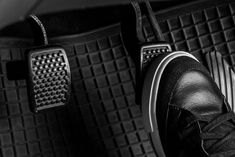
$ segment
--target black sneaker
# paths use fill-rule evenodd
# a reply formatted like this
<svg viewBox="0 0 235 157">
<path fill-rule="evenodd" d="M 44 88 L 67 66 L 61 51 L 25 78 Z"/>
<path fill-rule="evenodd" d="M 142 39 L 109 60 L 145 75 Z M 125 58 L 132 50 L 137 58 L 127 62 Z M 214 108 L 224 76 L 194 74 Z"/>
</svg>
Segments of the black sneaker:
<svg viewBox="0 0 235 157">
<path fill-rule="evenodd" d="M 188 53 L 177 51 L 179 52 L 170 53 L 162 55 L 154 60 L 149 67 L 145 77 L 142 96 L 142 104 L 146 127 L 150 133 L 152 141 L 155 147 L 156 152 L 159 157 L 169 156 L 170 157 L 194 157 L 208 156 L 225 157 L 235 156 L 235 115 L 231 109 L 207 70 L 204 66 L 197 61 L 197 59 Z"/>
</svg>

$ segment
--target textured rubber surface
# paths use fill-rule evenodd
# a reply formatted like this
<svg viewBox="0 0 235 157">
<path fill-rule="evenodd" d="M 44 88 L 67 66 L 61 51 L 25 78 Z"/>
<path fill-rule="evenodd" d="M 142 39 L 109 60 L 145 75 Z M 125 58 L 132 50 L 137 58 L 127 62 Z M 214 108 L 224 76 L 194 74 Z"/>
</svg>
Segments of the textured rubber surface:
<svg viewBox="0 0 235 157">
<path fill-rule="evenodd" d="M 222 92 L 227 98 L 232 108 L 234 109 L 234 100 L 235 98 L 233 90 L 234 88 L 234 78 L 232 77 L 235 64 L 235 60 L 234 56 L 235 50 L 235 2 L 229 1 L 209 1 L 200 3 L 196 2 L 188 5 L 171 10 L 162 12 L 156 15 L 160 21 L 160 24 L 165 37 L 171 45 L 175 50 L 182 50 L 187 51 L 191 53 L 197 57 L 206 67 L 207 65 L 206 56 L 209 52 L 214 51 L 218 51 L 222 54 L 216 62 L 213 68 L 220 68 L 220 72 L 217 72 L 217 74 L 213 73 L 209 65 L 208 69 L 210 70 Z M 150 40 L 153 38 L 153 34 L 149 25 L 147 24 L 144 28 L 146 37 Z M 221 57 L 223 58 L 221 61 Z M 222 64 L 224 65 L 217 65 Z"/>
<path fill-rule="evenodd" d="M 70 103 L 64 108 L 44 112 L 36 114 L 32 114 L 29 109 L 26 87 L 26 81 L 9 81 L 6 76 L 7 72 L 5 66 L 8 61 L 18 60 L 24 58 L 24 48 L 19 48 L 18 45 L 25 45 L 25 43 L 14 43 L 7 45 L 12 48 L 0 48 L 1 68 L 1 88 L 0 92 L 1 112 L 0 127 L 1 149 L 4 157 L 19 156 L 34 156 L 38 155 L 45 156 L 92 156 L 84 153 L 92 153 L 96 156 L 138 156 L 140 155 L 155 156 L 146 132 L 144 131 L 141 114 L 140 107 L 134 104 L 134 66 L 130 58 L 124 50 L 121 40 L 119 25 L 99 30 L 99 31 L 62 39 L 51 41 L 53 43 L 62 43 L 66 51 L 70 65 L 72 77 L 72 91 Z M 4 47 L 7 44 L 3 43 Z"/>
<path fill-rule="evenodd" d="M 16 39 L 0 39 L 0 140 L 1 154 L 3 157 L 28 156 L 60 156 L 64 157 L 69 156 L 101 156 L 120 157 L 139 156 L 156 157 L 153 148 L 143 125 L 140 107 L 135 104 L 134 79 L 135 81 L 135 67 L 129 55 L 124 49 L 121 39 L 120 25 L 119 24 L 78 35 L 64 37 L 51 40 L 51 43 L 62 44 L 67 52 L 71 70 L 72 80 L 72 91 L 70 103 L 66 107 L 55 110 L 46 111 L 38 114 L 31 113 L 28 106 L 28 100 L 25 81 L 11 81 L 7 79 L 6 63 L 9 61 L 19 60 L 24 58 L 24 50 L 32 45 L 30 42 Z M 232 54 L 235 50 L 234 18 L 235 4 L 221 1 L 212 1 L 189 5 L 177 9 L 172 9 L 160 12 L 157 16 L 160 21 L 161 27 L 167 40 L 178 50 L 188 51 L 195 55 L 198 59 L 203 61 L 203 54 L 213 48 L 219 50 L 228 59 L 230 64 L 234 66 L 234 58 Z M 150 39 L 153 35 L 149 25 L 145 24 L 146 37 Z"/>
<path fill-rule="evenodd" d="M 157 18 L 159 19 L 162 30 L 167 41 L 169 41 L 174 49 L 188 51 L 193 54 L 197 57 L 202 61 L 204 61 L 204 54 L 212 49 L 218 50 L 223 54 L 232 66 L 235 62 L 234 57 L 232 54 L 235 50 L 234 44 L 235 34 L 235 16 L 234 18 L 235 10 L 235 3 L 231 1 L 226 0 L 220 1 L 216 1 L 201 2 L 196 2 L 191 4 L 173 9 L 166 10 L 158 13 Z M 147 23 L 144 28 L 146 36 L 149 39 L 153 38 L 153 34 L 149 25 Z"/>
</svg>

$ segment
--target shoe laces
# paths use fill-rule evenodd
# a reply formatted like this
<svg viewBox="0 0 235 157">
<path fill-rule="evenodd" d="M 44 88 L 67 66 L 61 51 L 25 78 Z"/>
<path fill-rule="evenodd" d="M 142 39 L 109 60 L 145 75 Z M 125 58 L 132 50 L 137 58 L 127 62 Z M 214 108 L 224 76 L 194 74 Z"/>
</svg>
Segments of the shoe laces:
<svg viewBox="0 0 235 157">
<path fill-rule="evenodd" d="M 233 111 L 230 111 L 227 113 L 215 116 L 205 116 L 198 118 L 195 119 L 184 128 L 182 134 L 181 133 L 181 138 L 183 141 L 183 145 L 185 145 L 185 149 L 186 149 L 190 146 L 192 149 L 189 150 L 197 151 L 199 154 L 203 154 L 203 156 L 216 157 L 230 157 L 235 156 L 235 115 Z M 200 151 L 197 150 L 200 149 Z M 194 129 L 197 128 L 199 129 Z"/>
<path fill-rule="evenodd" d="M 203 119 L 199 120 L 199 125 L 201 122 L 202 127 L 200 136 L 202 140 L 202 147 L 207 154 L 208 156 L 213 157 L 235 156 L 235 115 L 233 111 L 230 111 L 230 112 L 217 116 L 208 122 Z"/>
</svg>

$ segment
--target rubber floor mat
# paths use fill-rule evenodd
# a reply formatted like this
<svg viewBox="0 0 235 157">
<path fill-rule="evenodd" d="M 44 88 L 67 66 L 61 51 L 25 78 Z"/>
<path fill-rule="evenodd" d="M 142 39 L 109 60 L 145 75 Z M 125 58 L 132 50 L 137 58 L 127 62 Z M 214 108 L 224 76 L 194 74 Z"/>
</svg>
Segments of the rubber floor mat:
<svg viewBox="0 0 235 157">
<path fill-rule="evenodd" d="M 142 118 L 141 107 L 135 104 L 135 93 L 134 89 L 135 83 L 135 67 L 128 53 L 126 52 L 122 42 L 120 24 L 114 25 L 77 35 L 60 37 L 50 40 L 51 43 L 61 44 L 65 47 L 71 68 L 72 80 L 72 94 L 70 102 L 66 107 L 34 114 L 30 112 L 27 94 L 26 81 L 22 80 L 13 81 L 8 79 L 6 65 L 10 61 L 23 60 L 25 49 L 33 46 L 30 41 L 19 39 L 0 38 L 0 138 L 1 156 L 6 157 L 12 157 L 41 156 L 45 157 L 54 156 L 99 156 L 120 157 L 139 156 L 156 157 L 155 153 L 147 134 L 144 129 Z M 212 49 L 220 51 L 227 59 L 230 65 L 234 65 L 235 39 L 234 29 L 235 9 L 235 3 L 228 1 L 214 1 L 210 2 L 199 2 L 159 12 L 157 14 L 162 29 L 165 36 L 175 49 L 188 51 L 193 54 L 200 60 L 204 62 L 204 54 Z M 146 21 L 144 28 L 147 39 L 151 39 L 153 35 L 150 27 Z"/>
</svg>

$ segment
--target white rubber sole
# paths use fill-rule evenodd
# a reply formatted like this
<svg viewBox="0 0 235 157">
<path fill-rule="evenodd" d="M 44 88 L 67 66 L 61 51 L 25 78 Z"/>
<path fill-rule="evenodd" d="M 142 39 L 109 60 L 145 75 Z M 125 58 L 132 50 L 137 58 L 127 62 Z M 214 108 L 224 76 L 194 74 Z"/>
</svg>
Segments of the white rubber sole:
<svg viewBox="0 0 235 157">
<path fill-rule="evenodd" d="M 162 75 L 167 65 L 173 60 L 179 57 L 189 57 L 197 61 L 198 61 L 193 55 L 183 51 L 177 51 L 168 54 L 164 54 L 167 55 L 160 60 L 154 60 L 153 62 L 148 69 L 145 77 L 144 80 L 142 92 L 142 97 L 141 101 L 143 114 L 145 129 L 150 133 L 152 141 L 154 145 L 156 153 L 157 153 L 158 157 L 165 157 L 165 154 L 163 149 L 162 146 L 158 129 L 158 126 L 156 114 L 156 105 L 159 86 Z"/>
</svg>

